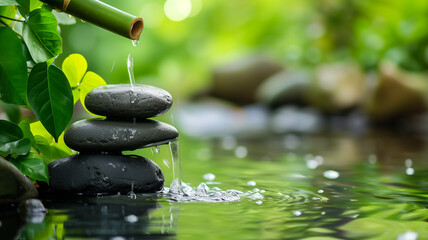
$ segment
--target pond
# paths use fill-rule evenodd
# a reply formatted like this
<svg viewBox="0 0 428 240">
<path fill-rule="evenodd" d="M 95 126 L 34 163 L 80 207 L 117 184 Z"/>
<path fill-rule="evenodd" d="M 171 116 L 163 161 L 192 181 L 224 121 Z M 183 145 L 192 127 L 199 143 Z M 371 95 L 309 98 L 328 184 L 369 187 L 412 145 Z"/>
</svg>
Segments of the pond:
<svg viewBox="0 0 428 240">
<path fill-rule="evenodd" d="M 357 135 L 338 133 L 332 134 L 300 135 L 289 134 L 260 139 L 241 140 L 231 137 L 214 140 L 203 140 L 181 136 L 180 143 L 183 182 L 193 187 L 205 182 L 210 189 L 237 190 L 242 192 L 240 201 L 227 202 L 207 202 L 175 201 L 165 196 L 139 195 L 134 199 L 124 195 L 102 196 L 86 199 L 43 199 L 48 212 L 44 218 L 31 220 L 26 225 L 13 209 L 4 207 L 0 213 L 0 234 L 8 239 L 20 234 L 20 239 L 109 239 L 113 240 L 130 239 L 401 239 L 428 239 L 428 183 L 427 140 L 420 136 L 397 134 L 390 130 Z M 163 145 L 159 152 L 154 149 L 145 149 L 138 153 L 155 160 L 164 171 L 167 181 L 171 181 L 170 160 L 168 146 Z"/>
</svg>

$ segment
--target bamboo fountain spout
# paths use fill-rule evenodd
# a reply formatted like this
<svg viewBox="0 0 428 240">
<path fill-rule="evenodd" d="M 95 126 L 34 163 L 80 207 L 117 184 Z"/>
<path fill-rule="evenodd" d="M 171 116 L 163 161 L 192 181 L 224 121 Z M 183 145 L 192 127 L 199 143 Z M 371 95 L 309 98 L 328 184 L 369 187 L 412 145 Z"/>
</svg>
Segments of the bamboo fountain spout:
<svg viewBox="0 0 428 240">
<path fill-rule="evenodd" d="M 59 10 L 101 27 L 105 29 L 133 40 L 139 39 L 139 38 L 144 26 L 142 18 L 134 16 L 97 0 L 40 0 Z"/>
</svg>

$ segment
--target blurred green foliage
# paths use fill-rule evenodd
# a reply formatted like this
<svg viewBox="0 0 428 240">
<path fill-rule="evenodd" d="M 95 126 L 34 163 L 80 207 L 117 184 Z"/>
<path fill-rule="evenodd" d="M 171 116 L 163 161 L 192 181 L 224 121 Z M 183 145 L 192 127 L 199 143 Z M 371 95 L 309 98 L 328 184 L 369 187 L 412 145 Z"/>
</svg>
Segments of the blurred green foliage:
<svg viewBox="0 0 428 240">
<path fill-rule="evenodd" d="M 144 19 L 145 25 L 138 47 L 133 47 L 129 40 L 80 21 L 74 26 L 63 26 L 64 52 L 68 53 L 79 52 L 86 56 L 95 70 L 110 83 L 129 82 L 126 67 L 126 58 L 130 52 L 134 56 L 136 82 L 155 85 L 166 89 L 185 98 L 191 93 L 209 84 L 211 68 L 254 53 L 262 53 L 279 61 L 287 67 L 310 67 L 320 63 L 354 59 L 366 70 L 374 70 L 382 60 L 389 59 L 406 69 L 420 71 L 426 69 L 428 62 L 428 27 L 428 1 L 375 0 L 350 0 L 290 1 L 278 0 L 264 1 L 260 0 L 248 1 L 243 0 L 223 1 L 191 0 L 192 9 L 188 17 L 176 23 L 167 17 L 164 10 L 165 1 L 151 0 L 141 1 L 120 1 L 106 0 L 105 2 Z"/>
</svg>

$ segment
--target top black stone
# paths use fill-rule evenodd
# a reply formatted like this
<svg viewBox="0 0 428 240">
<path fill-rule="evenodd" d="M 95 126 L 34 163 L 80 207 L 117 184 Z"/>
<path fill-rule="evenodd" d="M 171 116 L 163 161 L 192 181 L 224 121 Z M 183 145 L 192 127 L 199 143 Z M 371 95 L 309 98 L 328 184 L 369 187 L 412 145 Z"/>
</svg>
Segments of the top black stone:
<svg viewBox="0 0 428 240">
<path fill-rule="evenodd" d="M 105 116 L 112 118 L 126 119 L 135 118 L 148 118 L 158 116 L 168 111 L 173 103 L 171 95 L 166 91 L 156 87 L 145 85 L 136 85 L 132 86 L 128 84 L 117 84 L 115 85 L 107 85 L 98 87 L 89 92 L 85 99 L 85 105 L 89 111 L 95 114 Z"/>
</svg>

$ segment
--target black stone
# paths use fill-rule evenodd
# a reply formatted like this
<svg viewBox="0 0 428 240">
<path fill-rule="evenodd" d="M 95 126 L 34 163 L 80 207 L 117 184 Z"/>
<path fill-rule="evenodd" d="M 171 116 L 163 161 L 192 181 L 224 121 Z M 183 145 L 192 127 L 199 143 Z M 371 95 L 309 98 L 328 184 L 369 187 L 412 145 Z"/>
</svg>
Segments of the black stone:
<svg viewBox="0 0 428 240">
<path fill-rule="evenodd" d="M 38 193 L 36 188 L 32 182 L 19 170 L 10 162 L 0 158 L 0 203 L 9 202 L 18 202 L 26 199 L 38 197 Z"/>
<path fill-rule="evenodd" d="M 127 119 L 132 118 L 148 118 L 158 116 L 168 111 L 173 103 L 171 95 L 166 91 L 156 87 L 145 85 L 135 85 L 132 87 L 128 84 L 119 84 L 115 85 L 108 85 L 97 87 L 88 93 L 85 99 L 85 104 L 88 110 L 93 113 L 111 118 Z"/>
<path fill-rule="evenodd" d="M 153 120 L 146 120 L 134 122 L 122 122 L 109 120 L 93 119 L 86 119 L 74 123 L 66 132 L 64 138 L 66 145 L 77 151 L 84 152 L 118 152 L 128 150 L 133 150 L 146 147 L 164 144 L 176 140 L 178 137 L 178 131 L 172 126 L 168 124 Z"/>
<path fill-rule="evenodd" d="M 115 194 L 119 192 L 125 194 L 132 190 L 136 193 L 152 193 L 161 190 L 164 184 L 164 177 L 160 167 L 147 158 L 136 156 L 110 155 L 100 154 L 82 154 L 71 156 L 57 160 L 48 165 L 51 191 L 55 194 L 93 195 L 98 194 Z"/>
</svg>

